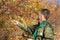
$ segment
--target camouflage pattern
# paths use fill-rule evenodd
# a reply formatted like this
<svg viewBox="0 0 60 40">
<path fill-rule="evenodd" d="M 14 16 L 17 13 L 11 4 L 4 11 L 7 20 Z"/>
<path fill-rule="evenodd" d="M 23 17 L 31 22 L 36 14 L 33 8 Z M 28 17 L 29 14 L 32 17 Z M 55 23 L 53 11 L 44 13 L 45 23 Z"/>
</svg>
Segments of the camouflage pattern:
<svg viewBox="0 0 60 40">
<path fill-rule="evenodd" d="M 36 40 L 54 40 L 54 36 L 53 38 L 54 34 L 53 29 L 51 25 L 49 24 L 45 25 L 44 27 L 40 28 L 39 27 L 38 33 L 36 37 Z M 38 24 L 31 27 L 28 26 L 22 23 L 18 23 L 18 26 L 27 32 L 32 35 L 34 31 Z M 32 38 L 32 37 L 33 36 L 29 37 Z"/>
<path fill-rule="evenodd" d="M 37 37 L 37 40 L 43 40 L 41 39 L 46 40 L 54 40 L 54 36 L 53 38 L 54 34 L 53 30 L 52 25 L 51 27 L 48 23 L 45 27 L 39 28 L 37 36 L 38 35 L 40 37 Z M 43 37 L 43 38 L 42 39 L 42 37 Z"/>
</svg>

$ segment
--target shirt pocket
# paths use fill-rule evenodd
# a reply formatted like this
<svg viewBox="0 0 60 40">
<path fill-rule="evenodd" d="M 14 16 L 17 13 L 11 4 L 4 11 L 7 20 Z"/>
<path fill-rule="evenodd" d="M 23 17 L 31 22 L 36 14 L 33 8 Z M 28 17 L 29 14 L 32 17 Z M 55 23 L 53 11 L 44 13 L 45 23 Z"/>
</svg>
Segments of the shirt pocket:
<svg viewBox="0 0 60 40">
<path fill-rule="evenodd" d="M 37 35 L 42 36 L 43 36 L 43 32 L 44 28 L 42 27 L 43 28 L 39 28 L 38 33 Z"/>
</svg>

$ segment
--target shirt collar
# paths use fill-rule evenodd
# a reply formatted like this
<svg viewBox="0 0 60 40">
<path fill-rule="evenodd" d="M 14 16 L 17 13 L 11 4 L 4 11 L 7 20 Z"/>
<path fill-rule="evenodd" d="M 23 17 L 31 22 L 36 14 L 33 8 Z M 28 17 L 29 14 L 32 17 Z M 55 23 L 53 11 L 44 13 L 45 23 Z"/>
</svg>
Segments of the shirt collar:
<svg viewBox="0 0 60 40">
<path fill-rule="evenodd" d="M 47 23 L 48 25 L 48 20 L 43 21 L 42 23 L 38 23 L 39 28 L 40 27 L 44 27 Z"/>
</svg>

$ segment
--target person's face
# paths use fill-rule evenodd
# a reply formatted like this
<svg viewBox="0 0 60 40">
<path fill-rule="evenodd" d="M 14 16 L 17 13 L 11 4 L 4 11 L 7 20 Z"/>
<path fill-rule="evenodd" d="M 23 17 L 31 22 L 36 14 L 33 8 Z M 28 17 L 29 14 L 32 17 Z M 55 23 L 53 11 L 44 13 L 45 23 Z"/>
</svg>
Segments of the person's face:
<svg viewBox="0 0 60 40">
<path fill-rule="evenodd" d="M 39 20 L 37 21 L 41 22 L 44 18 L 45 19 L 44 15 L 40 12 L 38 14 L 38 18 Z"/>
</svg>

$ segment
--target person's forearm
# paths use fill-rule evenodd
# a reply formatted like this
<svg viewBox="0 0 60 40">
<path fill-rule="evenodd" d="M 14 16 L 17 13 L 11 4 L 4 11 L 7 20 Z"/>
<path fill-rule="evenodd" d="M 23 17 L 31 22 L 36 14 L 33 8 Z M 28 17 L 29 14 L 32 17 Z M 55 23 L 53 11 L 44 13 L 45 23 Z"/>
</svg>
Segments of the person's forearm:
<svg viewBox="0 0 60 40">
<path fill-rule="evenodd" d="M 20 22 L 16 20 L 11 21 L 15 24 L 13 25 L 17 25 L 18 26 L 25 31 L 29 32 L 31 34 L 32 33 L 32 29 L 34 28 L 30 27 L 29 27 L 23 23 Z"/>
<path fill-rule="evenodd" d="M 25 31 L 26 31 L 31 34 L 32 34 L 31 28 L 24 24 L 19 22 L 17 25 Z"/>
<path fill-rule="evenodd" d="M 17 25 L 21 28 L 25 30 L 26 32 L 27 30 L 27 25 L 24 24 L 19 22 Z"/>
</svg>

